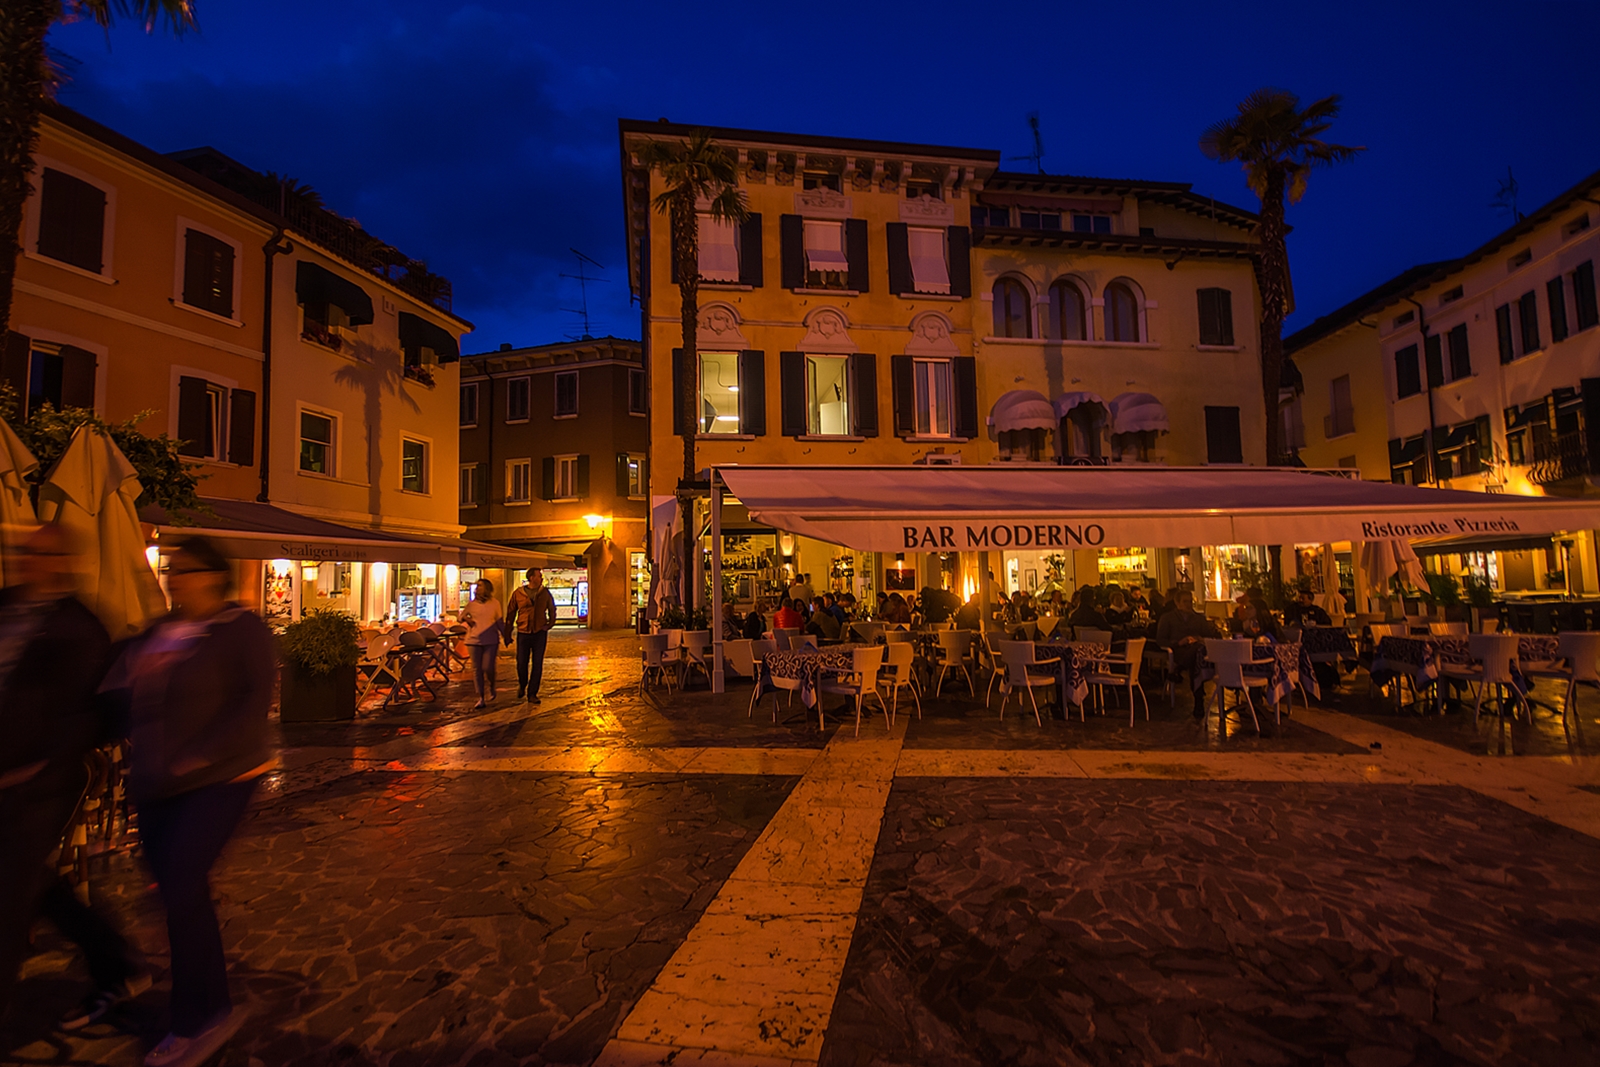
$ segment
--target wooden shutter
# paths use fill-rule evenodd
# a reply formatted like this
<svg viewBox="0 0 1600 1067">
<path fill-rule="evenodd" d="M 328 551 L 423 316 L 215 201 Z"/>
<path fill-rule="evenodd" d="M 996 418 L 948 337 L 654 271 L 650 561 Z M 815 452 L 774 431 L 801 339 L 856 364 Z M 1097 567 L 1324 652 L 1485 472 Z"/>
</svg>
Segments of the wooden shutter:
<svg viewBox="0 0 1600 1067">
<path fill-rule="evenodd" d="M 848 264 L 847 284 L 850 289 L 864 293 L 869 291 L 869 261 L 867 221 L 863 219 L 847 219 L 845 223 L 845 245 Z"/>
<path fill-rule="evenodd" d="M 808 431 L 805 367 L 805 355 L 800 352 L 780 352 L 780 387 L 781 433 L 786 436 L 805 436 Z"/>
<path fill-rule="evenodd" d="M 1230 347 L 1236 343 L 1233 328 L 1231 308 L 1231 292 L 1226 289 L 1218 288 L 1214 290 L 1219 334 L 1219 344 Z"/>
<path fill-rule="evenodd" d="M 541 499 L 552 501 L 555 497 L 555 457 L 543 457 L 542 462 L 542 476 Z"/>
<path fill-rule="evenodd" d="M 804 225 L 802 216 L 785 214 L 780 217 L 780 261 L 781 287 L 788 289 L 805 288 Z"/>
<path fill-rule="evenodd" d="M 1511 317 L 1511 309 L 1509 304 L 1503 304 L 1496 308 L 1495 314 L 1500 362 L 1504 364 L 1512 362 L 1516 358 L 1514 338 Z"/>
<path fill-rule="evenodd" d="M 740 255 L 740 283 L 755 288 L 763 287 L 764 275 L 762 254 L 762 231 L 761 214 L 752 212 L 739 227 Z"/>
<path fill-rule="evenodd" d="M 38 254 L 101 274 L 106 200 L 105 193 L 96 186 L 51 168 L 45 168 L 42 176 L 39 230 L 37 248 Z"/>
<path fill-rule="evenodd" d="M 179 392 L 177 434 L 181 441 L 180 454 L 193 457 L 207 457 L 212 435 L 209 399 L 206 379 L 182 375 L 179 381 Z"/>
<path fill-rule="evenodd" d="M 1447 334 L 1448 350 L 1450 365 L 1450 378 L 1454 381 L 1471 376 L 1472 372 L 1466 324 L 1462 323 L 1452 328 Z"/>
<path fill-rule="evenodd" d="M 1550 321 L 1552 343 L 1564 341 L 1569 334 L 1564 294 L 1564 281 L 1559 275 L 1547 281 L 1547 298 Z"/>
<path fill-rule="evenodd" d="M 488 495 L 489 489 L 489 468 L 487 464 L 477 463 L 472 466 L 473 498 L 475 504 L 487 505 L 490 503 Z"/>
<path fill-rule="evenodd" d="M 1208 457 L 1207 462 L 1215 464 L 1237 464 L 1243 462 L 1239 407 L 1205 406 L 1205 413 Z"/>
<path fill-rule="evenodd" d="M 875 437 L 879 434 L 876 358 L 873 354 L 857 353 L 850 356 L 850 410 L 853 435 L 863 437 Z"/>
<path fill-rule="evenodd" d="M 1529 291 L 1518 300 L 1519 321 L 1523 355 L 1538 351 L 1541 347 L 1537 316 L 1537 299 L 1535 291 Z"/>
<path fill-rule="evenodd" d="M 911 294 L 915 288 L 910 265 L 908 241 L 908 225 L 904 223 L 890 223 L 885 226 L 887 261 L 890 292 L 895 295 Z M 954 271 L 952 270 L 952 292 L 954 285 Z"/>
<path fill-rule="evenodd" d="M 575 464 L 575 496 L 580 499 L 588 499 L 590 492 L 590 456 L 586 454 L 581 454 L 576 457 Z"/>
<path fill-rule="evenodd" d="M 741 434 L 761 436 L 766 434 L 765 362 L 764 350 L 747 350 L 739 353 L 739 414 Z"/>
<path fill-rule="evenodd" d="M 1199 323 L 1199 343 L 1203 345 L 1218 345 L 1220 333 L 1215 296 L 1216 289 L 1205 288 L 1197 290 L 1197 296 Z"/>
<path fill-rule="evenodd" d="M 976 383 L 976 361 L 974 357 L 956 357 L 951 360 L 953 424 L 954 436 L 973 440 L 979 436 L 978 403 Z"/>
<path fill-rule="evenodd" d="M 1397 351 L 1394 356 L 1397 398 L 1403 398 L 1421 392 L 1421 380 L 1418 362 L 1418 346 L 1410 345 Z"/>
<path fill-rule="evenodd" d="M 970 231 L 968 227 L 953 226 L 948 228 L 947 238 L 948 271 L 950 279 L 951 295 L 959 297 L 968 297 L 972 296 L 971 279 L 971 246 Z"/>
<path fill-rule="evenodd" d="M 184 303 L 225 317 L 233 317 L 233 281 L 235 252 L 231 245 L 207 234 L 189 228 L 185 235 L 185 263 L 183 297 Z"/>
<path fill-rule="evenodd" d="M 0 383 L 9 384 L 18 394 L 19 406 L 25 406 L 29 392 L 28 385 L 31 357 L 31 339 L 15 331 L 8 331 L 4 351 L 0 355 Z M 22 417 L 25 413 L 19 410 L 18 417 Z"/>
<path fill-rule="evenodd" d="M 93 408 L 95 397 L 95 380 L 97 360 L 94 354 L 86 350 L 68 345 L 61 345 L 60 356 L 63 362 L 62 389 L 61 397 L 62 407 Z"/>
<path fill-rule="evenodd" d="M 1426 385 L 1430 390 L 1444 384 L 1442 360 L 1441 339 L 1438 334 L 1429 334 L 1424 339 L 1424 358 L 1426 373 Z"/>
<path fill-rule="evenodd" d="M 1586 261 L 1576 267 L 1573 274 L 1574 299 L 1577 329 L 1581 331 L 1600 324 L 1600 305 L 1597 301 L 1594 267 L 1592 261 Z"/>
<path fill-rule="evenodd" d="M 228 461 L 241 466 L 251 466 L 254 461 L 254 448 L 256 429 L 256 394 L 251 390 L 233 389 L 230 394 Z"/>
<path fill-rule="evenodd" d="M 682 348 L 673 348 L 672 353 L 671 382 L 672 392 L 672 421 L 673 433 L 680 436 L 688 432 L 688 428 L 682 399 L 683 379 L 685 371 L 684 364 L 684 354 Z"/>
<path fill-rule="evenodd" d="M 915 409 L 914 358 L 906 354 L 890 356 L 894 431 L 897 436 L 904 437 L 914 436 L 916 430 Z"/>
<path fill-rule="evenodd" d="M 616 476 L 615 493 L 618 498 L 625 499 L 629 496 L 629 455 L 625 453 L 616 453 Z"/>
</svg>

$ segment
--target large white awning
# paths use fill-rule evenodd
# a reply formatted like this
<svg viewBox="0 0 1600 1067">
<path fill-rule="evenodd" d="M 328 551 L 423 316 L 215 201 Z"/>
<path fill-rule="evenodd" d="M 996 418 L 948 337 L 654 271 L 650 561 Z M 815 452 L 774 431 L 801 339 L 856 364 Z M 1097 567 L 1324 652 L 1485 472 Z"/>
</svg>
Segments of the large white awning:
<svg viewBox="0 0 1600 1067">
<path fill-rule="evenodd" d="M 773 466 L 718 466 L 716 473 L 757 522 L 863 551 L 1061 550 L 1105 546 L 1187 547 L 1216 544 L 1267 544 L 1418 539 L 1478 535 L 1517 537 L 1600 527 L 1600 503 L 1429 489 L 1283 469 L 1246 468 L 927 466 Z"/>
</svg>

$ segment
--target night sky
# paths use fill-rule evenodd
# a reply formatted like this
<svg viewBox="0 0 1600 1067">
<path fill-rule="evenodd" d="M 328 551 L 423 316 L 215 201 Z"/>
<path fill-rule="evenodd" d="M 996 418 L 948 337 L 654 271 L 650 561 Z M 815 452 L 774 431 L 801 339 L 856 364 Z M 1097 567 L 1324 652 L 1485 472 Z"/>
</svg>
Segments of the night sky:
<svg viewBox="0 0 1600 1067">
<path fill-rule="evenodd" d="M 413 0 L 197 0 L 202 32 L 175 41 L 127 23 L 107 35 L 88 23 L 59 28 L 50 39 L 70 76 L 58 99 L 161 152 L 209 144 L 256 168 L 290 174 L 319 190 L 327 204 L 454 281 L 456 311 L 478 324 L 463 351 L 555 342 L 581 333 L 570 246 L 607 267 L 588 292 L 593 334 L 637 338 L 640 323 L 626 288 L 616 118 L 623 117 L 999 149 L 1009 157 L 1030 151 L 1026 112 L 1041 112 L 1047 171 L 1193 183 L 1198 192 L 1253 209 L 1257 204 L 1236 168 L 1206 161 L 1195 146 L 1199 132 L 1257 86 L 1280 85 L 1308 99 L 1341 92 L 1346 109 L 1330 138 L 1369 148 L 1356 163 L 1315 175 L 1305 201 L 1289 210 L 1298 327 L 1414 263 L 1462 254 L 1512 221 L 1490 205 L 1510 165 L 1526 212 L 1600 167 L 1600 88 L 1594 77 L 1600 3 L 1210 4 L 982 4 L 454 4 Z"/>
</svg>

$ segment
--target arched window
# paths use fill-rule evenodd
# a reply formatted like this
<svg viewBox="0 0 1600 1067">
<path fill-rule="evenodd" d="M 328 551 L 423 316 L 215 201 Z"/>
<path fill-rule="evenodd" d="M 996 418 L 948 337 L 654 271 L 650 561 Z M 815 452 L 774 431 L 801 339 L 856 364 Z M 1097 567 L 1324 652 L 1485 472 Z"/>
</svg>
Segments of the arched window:
<svg viewBox="0 0 1600 1067">
<path fill-rule="evenodd" d="M 1062 279 L 1053 284 L 1049 293 L 1049 312 L 1048 335 L 1052 340 L 1088 340 L 1088 335 L 1083 294 L 1076 284 Z"/>
<path fill-rule="evenodd" d="M 1129 286 L 1121 282 L 1112 282 L 1105 290 L 1104 306 L 1107 340 L 1119 342 L 1136 342 L 1141 340 L 1139 333 L 1139 313 L 1137 300 Z"/>
<path fill-rule="evenodd" d="M 1028 290 L 1016 279 L 1002 278 L 995 283 L 993 290 L 993 305 L 994 327 L 998 336 L 1012 338 L 1031 338 L 1031 319 Z"/>
</svg>

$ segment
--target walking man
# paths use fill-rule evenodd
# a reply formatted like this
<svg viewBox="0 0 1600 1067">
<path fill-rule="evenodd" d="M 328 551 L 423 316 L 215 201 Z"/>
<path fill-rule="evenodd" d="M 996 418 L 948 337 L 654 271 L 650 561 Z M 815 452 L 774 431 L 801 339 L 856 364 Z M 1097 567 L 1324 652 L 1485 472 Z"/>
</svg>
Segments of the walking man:
<svg viewBox="0 0 1600 1067">
<path fill-rule="evenodd" d="M 529 568 L 525 574 L 525 582 L 510 596 L 508 621 L 516 631 L 516 660 L 519 688 L 518 697 L 536 705 L 540 703 L 539 694 L 549 631 L 556 622 L 556 608 L 552 594 L 544 586 L 541 568 Z"/>
</svg>

